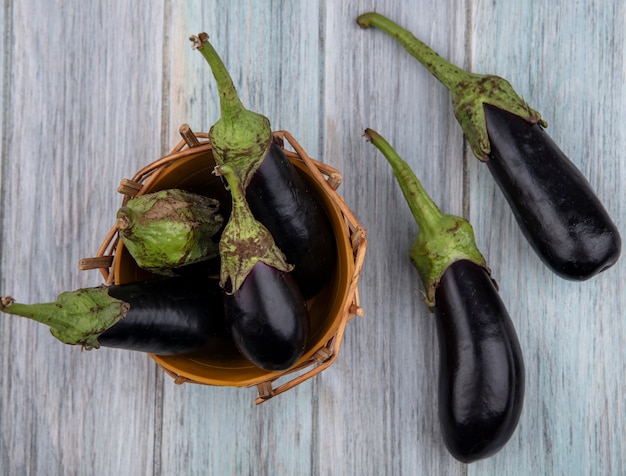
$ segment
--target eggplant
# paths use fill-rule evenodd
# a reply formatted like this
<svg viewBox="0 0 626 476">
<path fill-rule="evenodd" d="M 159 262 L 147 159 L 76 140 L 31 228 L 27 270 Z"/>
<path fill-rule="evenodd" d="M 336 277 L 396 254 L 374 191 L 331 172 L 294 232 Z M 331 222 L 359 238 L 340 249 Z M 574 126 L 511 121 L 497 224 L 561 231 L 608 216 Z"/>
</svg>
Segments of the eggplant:
<svg viewBox="0 0 626 476">
<path fill-rule="evenodd" d="M 60 294 L 55 302 L 26 305 L 17 303 L 12 298 L 3 297 L 0 309 L 4 313 L 26 317 L 49 326 L 53 336 L 65 344 L 79 345 L 87 349 L 106 347 L 123 349 L 163 355 L 176 355 L 198 350 L 206 346 L 215 338 L 229 339 L 224 319 L 221 289 L 216 279 L 200 279 L 193 277 L 170 277 L 127 284 L 81 289 Z"/>
<path fill-rule="evenodd" d="M 330 279 L 336 262 L 336 242 L 329 218 L 296 168 L 290 163 L 279 145 L 273 141 L 267 153 L 246 189 L 246 198 L 254 216 L 269 229 L 277 245 L 285 255 L 288 262 L 295 264 L 292 274 L 306 299 L 310 298 L 317 294 Z"/>
<path fill-rule="evenodd" d="M 435 314 L 440 356 L 438 398 L 439 402 L 439 416 L 443 438 L 449 452 L 460 461 L 468 463 L 493 455 L 510 439 L 519 421 L 523 404 L 525 372 L 521 350 L 513 324 L 493 282 L 485 269 L 470 261 L 462 260 L 453 262 L 444 273 L 435 293 L 436 305 L 434 309 Z"/>
<path fill-rule="evenodd" d="M 309 316 L 303 297 L 294 279 L 290 274 L 267 265 L 262 262 L 257 262 L 237 292 L 224 295 L 224 312 L 235 346 L 256 366 L 268 371 L 281 371 L 291 368 L 303 354 L 309 333 Z"/>
<path fill-rule="evenodd" d="M 621 249 L 621 240 L 618 230 L 586 179 L 539 124 L 532 124 L 517 116 L 486 103 L 484 109 L 491 147 L 487 166 L 506 199 L 525 237 L 547 266 L 560 276 L 567 279 L 582 280 L 587 279 L 607 269 L 618 260 Z"/>
<path fill-rule="evenodd" d="M 228 164 L 216 166 L 215 173 L 224 178 L 231 193 L 232 201 L 231 215 L 221 236 L 219 247 L 221 261 L 220 284 L 224 291 L 224 314 L 228 329 L 239 352 L 256 366 L 266 371 L 283 371 L 292 367 L 304 353 L 310 329 L 309 315 L 305 299 L 294 278 L 290 273 L 293 268 L 286 260 L 284 255 L 276 245 L 269 230 L 254 218 L 246 200 L 242 182 L 236 170 Z"/>
<path fill-rule="evenodd" d="M 156 274 L 167 275 L 179 274 L 176 270 L 188 267 L 204 267 L 205 262 L 218 257 L 218 240 L 214 238 L 223 227 L 224 217 L 219 213 L 220 205 L 218 200 L 178 189 L 167 189 L 132 198 L 118 210 L 116 226 L 121 240 L 139 267 Z M 199 262 L 204 264 L 196 266 Z"/>
<path fill-rule="evenodd" d="M 209 64 L 217 85 L 220 97 L 221 118 L 210 128 L 209 138 L 217 165 L 228 164 L 234 167 L 241 178 L 249 206 L 253 214 L 270 232 L 279 248 L 294 267 L 293 274 L 306 299 L 318 293 L 331 279 L 336 260 L 336 243 L 330 219 L 312 191 L 298 171 L 289 161 L 278 144 L 273 140 L 269 118 L 245 109 L 239 98 L 231 77 L 218 54 L 208 40 L 206 33 L 191 37 L 195 47 L 200 51 Z"/>
<path fill-rule="evenodd" d="M 522 353 L 513 323 L 492 279 L 484 257 L 477 248 L 471 224 L 462 218 L 442 213 L 426 192 L 409 166 L 378 133 L 368 128 L 364 134 L 384 155 L 392 167 L 395 176 L 415 219 L 419 226 L 419 233 L 410 250 L 410 257 L 422 280 L 426 303 L 435 314 L 440 358 L 438 398 L 438 414 L 444 442 L 450 454 L 461 462 L 468 463 L 494 455 L 507 443 L 517 427 L 523 406 L 525 373 Z"/>
<path fill-rule="evenodd" d="M 544 264 L 562 278 L 573 280 L 586 280 L 609 268 L 616 263 L 621 252 L 621 238 L 616 226 L 584 176 L 544 131 L 547 124 L 538 112 L 531 108 L 517 93 L 508 81 L 498 76 L 470 73 L 447 61 L 405 29 L 378 13 L 367 13 L 358 17 L 357 22 L 363 28 L 374 26 L 394 37 L 408 52 L 425 66 L 451 92 L 454 111 L 476 158 L 487 163 L 488 168 L 505 197 L 523 234 Z"/>
</svg>

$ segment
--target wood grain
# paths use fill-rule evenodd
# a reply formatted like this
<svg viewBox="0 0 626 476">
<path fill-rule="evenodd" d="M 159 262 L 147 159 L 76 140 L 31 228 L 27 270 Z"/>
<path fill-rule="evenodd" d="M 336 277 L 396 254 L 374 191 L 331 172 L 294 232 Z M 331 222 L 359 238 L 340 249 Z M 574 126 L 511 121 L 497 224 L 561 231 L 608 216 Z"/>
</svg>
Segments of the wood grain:
<svg viewBox="0 0 626 476">
<path fill-rule="evenodd" d="M 624 279 L 624 261 L 591 280 L 582 283 L 568 282 L 553 275 L 538 259 L 520 233 L 509 209 L 485 167 L 475 161 L 470 164 L 470 215 L 479 235 L 486 238 L 485 249 L 519 333 L 527 368 L 525 407 L 517 434 L 506 450 L 491 460 L 470 467 L 470 474 L 481 474 L 485 468 L 493 468 L 496 474 L 518 474 L 519 469 L 532 467 L 534 474 L 622 474 L 625 470 L 626 445 L 617 434 L 623 433 L 624 417 L 625 368 L 626 358 L 623 343 L 626 336 L 626 326 L 622 318 L 626 300 L 620 289 Z M 596 1 L 564 8 L 557 1 L 540 5 L 525 1 L 511 6 L 476 1 L 472 14 L 472 69 L 477 72 L 492 72 L 508 78 L 530 104 L 540 111 L 549 124 L 547 131 L 587 177 L 622 232 L 624 228 L 623 185 L 623 151 L 614 147 L 624 143 L 624 86 L 615 87 L 626 78 L 623 55 L 625 11 L 623 5 Z"/>
<path fill-rule="evenodd" d="M 341 170 L 344 180 L 339 190 L 368 232 L 369 247 L 359 289 L 366 316 L 350 321 L 338 360 L 323 374 L 260 406 L 253 405 L 256 389 L 177 385 L 145 355 L 107 348 L 89 352 L 61 345 L 42 326 L 17 318 L 0 318 L 0 474 L 310 475 L 533 474 L 612 475 L 625 474 L 626 299 L 621 288 L 626 279 L 624 260 L 591 281 L 576 284 L 554 276 L 534 255 L 484 164 L 480 164 L 466 147 L 445 89 L 391 38 L 376 29 L 361 30 L 355 22 L 357 15 L 374 9 L 401 23 L 447 58 L 476 72 L 492 72 L 506 77 L 549 122 L 548 132 L 586 175 L 622 231 L 626 222 L 623 181 L 626 177 L 626 65 L 624 58 L 626 10 L 622 2 L 498 2 L 474 0 L 256 2 L 252 0 L 151 2 L 148 9 L 124 2 L 4 0 L 0 12 L 0 146 L 0 292 L 24 302 L 50 301 L 64 290 L 101 284 L 97 271 L 77 271 L 78 259 L 94 255 L 121 201 L 115 190 L 119 181 L 170 150 L 179 140 L 178 127 L 187 122 L 194 131 L 206 131 L 219 116 L 218 100 L 209 68 L 187 37 L 205 30 L 228 66 L 245 106 L 269 116 L 274 129 L 288 129 L 311 156 Z M 526 400 L 518 429 L 504 449 L 494 457 L 468 466 L 453 460 L 441 442 L 437 412 L 438 351 L 433 318 L 422 301 L 418 276 L 407 255 L 418 230 L 384 157 L 361 136 L 366 126 L 378 130 L 407 161 L 444 212 L 466 215 L 474 226 L 478 243 L 488 260 L 517 329 L 526 362 Z"/>
<path fill-rule="evenodd" d="M 4 72 L 10 79 L 5 146 L 3 157 L 2 293 L 9 293 L 22 302 L 52 301 L 61 291 L 102 283 L 97 271 L 82 273 L 77 269 L 78 259 L 95 253 L 121 201 L 115 191 L 118 181 L 160 154 L 161 117 L 160 112 L 161 93 L 162 63 L 162 10 L 140 11 L 124 2 L 109 2 L 106 6 L 93 2 L 4 2 L 10 13 L 11 39 L 6 45 L 10 55 L 10 70 Z M 79 348 L 67 347 L 54 340 L 47 329 L 24 320 L 3 318 L 0 433 L 2 438 L 1 474 L 152 474 L 154 456 L 155 404 L 155 368 L 143 355 L 114 351 L 81 352 Z"/>
<path fill-rule="evenodd" d="M 389 2 L 357 6 L 332 2 L 327 5 L 326 42 L 328 55 L 340 55 L 338 62 L 326 59 L 324 157 L 343 171 L 345 178 L 342 192 L 368 231 L 369 248 L 362 279 L 362 298 L 367 314 L 350 329 L 340 361 L 319 379 L 320 417 L 326 430 L 322 449 L 321 474 L 337 474 L 336 462 L 348 458 L 352 474 L 415 474 L 416 468 L 427 468 L 431 474 L 458 474 L 462 466 L 449 456 L 441 443 L 436 408 L 438 354 L 433 318 L 422 301 L 419 278 L 408 257 L 408 252 L 418 230 L 390 168 L 381 154 L 361 136 L 367 126 L 379 132 L 414 169 L 433 198 L 446 212 L 461 214 L 463 205 L 463 144 L 459 129 L 449 118 L 451 107 L 448 98 L 427 73 L 390 37 L 375 29 L 363 30 L 355 22 L 357 15 L 374 9 L 392 18 L 402 19 L 410 29 L 421 32 L 443 52 L 454 52 L 454 59 L 463 62 L 464 11 L 458 11 L 453 2 L 425 2 L 418 4 Z M 437 24 L 454 25 L 446 29 L 437 28 Z"/>
</svg>

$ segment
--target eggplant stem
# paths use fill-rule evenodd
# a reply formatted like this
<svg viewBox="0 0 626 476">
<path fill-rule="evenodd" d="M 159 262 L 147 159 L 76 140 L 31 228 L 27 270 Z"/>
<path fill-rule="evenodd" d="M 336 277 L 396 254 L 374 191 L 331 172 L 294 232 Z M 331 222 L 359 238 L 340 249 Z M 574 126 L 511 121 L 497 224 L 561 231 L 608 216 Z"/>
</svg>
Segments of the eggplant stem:
<svg viewBox="0 0 626 476">
<path fill-rule="evenodd" d="M 385 157 L 391 166 L 398 183 L 408 204 L 414 218 L 420 228 L 420 230 L 429 235 L 434 234 L 437 228 L 436 224 L 442 219 L 443 213 L 427 193 L 420 181 L 407 163 L 403 160 L 386 140 L 374 130 L 367 128 L 364 135 Z"/>
<path fill-rule="evenodd" d="M 220 94 L 220 108 L 222 116 L 228 118 L 234 118 L 241 112 L 246 110 L 238 95 L 237 91 L 231 76 L 219 55 L 208 40 L 208 34 L 204 33 L 200 33 L 199 35 L 190 37 L 190 39 L 193 43 L 195 48 L 202 54 L 209 64 L 214 77 L 216 81 L 218 90 Z"/>
<path fill-rule="evenodd" d="M 87 348 L 99 348 L 98 337 L 125 316 L 129 309 L 129 304 L 109 296 L 106 287 L 86 288 L 60 294 L 55 302 L 28 304 L 15 303 L 11 297 L 3 297 L 0 302 L 0 312 L 13 315 L 24 317 L 49 326 L 52 334 L 63 343 L 73 345 L 81 345 Z"/>
<path fill-rule="evenodd" d="M 231 214 L 235 213 L 240 214 L 242 213 L 248 216 L 252 217 L 252 213 L 247 202 L 241 181 L 241 180 L 236 171 L 233 167 L 227 164 L 219 165 L 214 168 L 214 173 L 216 176 L 223 177 L 226 183 L 227 189 L 230 193 L 232 202 L 232 207 Z"/>
<path fill-rule="evenodd" d="M 449 266 L 456 261 L 469 260 L 487 269 L 485 260 L 476 245 L 473 230 L 470 223 L 462 217 L 443 213 L 429 196 L 409 166 L 380 135 L 371 129 L 365 129 L 365 136 L 381 151 L 393 168 L 394 174 L 417 223 L 421 227 L 409 253 L 411 259 L 419 274 L 425 289 L 424 297 L 431 310 L 435 305 L 435 292 L 441 278 Z"/>
<path fill-rule="evenodd" d="M 239 98 L 232 79 L 220 57 L 209 41 L 206 32 L 190 38 L 194 45 L 207 60 L 217 84 L 220 101 L 221 116 L 211 127 L 208 135 L 212 148 L 215 160 L 218 165 L 229 163 L 234 166 L 241 179 L 245 189 L 267 153 L 272 139 L 271 126 L 268 118 L 245 108 Z"/>
<path fill-rule="evenodd" d="M 65 323 L 59 314 L 59 307 L 53 302 L 49 303 L 23 304 L 14 302 L 12 298 L 8 297 L 2 297 L 2 306 L 0 309 L 3 313 L 28 318 L 37 322 L 45 324 L 51 327 L 56 327 Z"/>
<path fill-rule="evenodd" d="M 391 20 L 380 14 L 374 12 L 370 12 L 362 15 L 357 18 L 357 23 L 363 28 L 375 27 L 386 33 L 396 39 L 401 45 L 445 86 L 450 90 L 454 89 L 457 85 L 468 77 L 473 75 L 443 58 L 439 54 L 426 44 L 417 38 L 409 31 L 403 28 Z"/>
<path fill-rule="evenodd" d="M 487 161 L 491 150 L 491 146 L 484 113 L 484 104 L 488 104 L 516 115 L 532 124 L 539 124 L 544 127 L 548 126 L 538 112 L 532 109 L 528 105 L 507 80 L 496 75 L 471 73 L 451 63 L 440 56 L 432 49 L 408 31 L 382 15 L 372 12 L 358 16 L 357 22 L 362 28 L 377 27 L 397 40 L 406 50 L 432 73 L 451 93 L 454 113 L 462 128 L 475 156 L 480 160 Z"/>
<path fill-rule="evenodd" d="M 281 271 L 288 272 L 293 271 L 293 266 L 287 263 L 285 256 L 276 244 L 269 230 L 261 223 L 255 219 L 245 198 L 245 193 L 241 179 L 236 169 L 228 164 L 215 166 L 214 174 L 224 178 L 230 191 L 232 202 L 232 207 L 229 220 L 222 233 L 219 244 L 219 251 L 221 260 L 220 275 L 220 285 L 229 295 L 237 292 L 257 262 L 262 262 Z M 225 288 L 229 282 L 231 289 Z"/>
</svg>

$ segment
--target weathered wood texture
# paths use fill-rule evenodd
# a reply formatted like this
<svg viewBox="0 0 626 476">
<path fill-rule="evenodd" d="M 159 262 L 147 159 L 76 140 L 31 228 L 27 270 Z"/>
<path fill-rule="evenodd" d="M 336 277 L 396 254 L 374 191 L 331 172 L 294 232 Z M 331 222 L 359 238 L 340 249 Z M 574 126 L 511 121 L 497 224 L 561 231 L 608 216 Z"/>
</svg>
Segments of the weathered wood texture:
<svg viewBox="0 0 626 476">
<path fill-rule="evenodd" d="M 95 254 L 120 202 L 117 183 L 165 153 L 179 140 L 178 127 L 186 121 L 195 131 L 206 131 L 219 116 L 218 100 L 209 68 L 187 37 L 206 30 L 232 74 L 245 105 L 269 116 L 274 129 L 288 129 L 312 156 L 340 169 L 345 179 L 339 190 L 368 231 L 369 248 L 359 290 L 366 317 L 350 321 L 340 356 L 330 370 L 263 405 L 254 406 L 255 390 L 175 384 L 145 355 L 109 349 L 87 352 L 61 345 L 42 327 L 18 318 L 0 319 L 0 474 L 178 474 L 400 475 L 429 474 L 616 474 L 625 474 L 626 309 L 624 261 L 589 282 L 571 283 L 552 275 L 530 250 L 486 167 L 468 152 L 445 89 L 395 42 L 379 30 L 361 30 L 354 21 L 358 14 L 375 9 L 404 25 L 450 60 L 479 72 L 492 72 L 508 78 L 518 90 L 549 121 L 549 132 L 590 180 L 622 232 L 626 221 L 623 182 L 626 178 L 625 9 L 623 2 L 530 2 L 497 2 L 473 0 L 257 2 L 253 0 L 150 2 L 150 9 L 125 2 L 4 0 L 0 13 L 1 143 L 0 291 L 25 302 L 52 300 L 61 291 L 102 282 L 97 271 L 78 272 L 78 259 Z M 433 318 L 422 302 L 417 274 L 408 259 L 408 249 L 418 231 L 385 159 L 361 136 L 366 126 L 378 130 L 412 166 L 426 188 L 446 212 L 465 215 L 473 222 L 478 242 L 492 268 L 517 329 L 526 362 L 526 400 L 519 427 L 509 444 L 495 457 L 467 466 L 456 462 L 442 446 L 436 413 L 438 353 Z"/>
<path fill-rule="evenodd" d="M 565 281 L 557 277 L 541 264 L 521 235 L 509 210 L 485 167 L 473 160 L 468 166 L 470 181 L 470 219 L 474 222 L 519 333 L 527 365 L 526 402 L 517 436 L 502 457 L 470 467 L 469 473 L 481 474 L 484 469 L 499 474 L 516 473 L 526 467 L 533 474 L 623 474 L 626 470 L 626 444 L 624 440 L 626 361 L 626 324 L 623 318 L 626 300 L 623 290 L 626 269 L 623 259 L 613 268 L 587 282 L 578 283 Z M 475 3 L 472 12 L 471 46 L 472 68 L 478 72 L 493 72 L 509 78 L 524 98 L 540 111 L 549 124 L 547 131 L 585 174 L 624 234 L 625 217 L 624 196 L 625 91 L 626 67 L 624 60 L 626 13 L 623 2 L 587 2 L 579 4 L 519 2 L 513 7 L 486 1 Z"/>
</svg>

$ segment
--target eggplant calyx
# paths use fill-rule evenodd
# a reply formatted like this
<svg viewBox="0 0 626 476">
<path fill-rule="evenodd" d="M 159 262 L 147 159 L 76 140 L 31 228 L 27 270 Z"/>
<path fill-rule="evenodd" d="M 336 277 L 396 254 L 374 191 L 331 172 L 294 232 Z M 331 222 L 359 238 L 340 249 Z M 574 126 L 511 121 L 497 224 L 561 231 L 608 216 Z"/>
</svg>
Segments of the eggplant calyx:
<svg viewBox="0 0 626 476">
<path fill-rule="evenodd" d="M 455 262 L 461 260 L 469 260 L 484 268 L 489 272 L 484 258 L 476 246 L 473 229 L 470 223 L 461 217 L 443 213 L 430 197 L 410 167 L 397 153 L 383 137 L 371 129 L 365 129 L 365 137 L 379 149 L 392 167 L 395 176 L 419 228 L 419 232 L 410 250 L 410 257 L 419 274 L 423 284 L 425 301 L 431 310 L 435 307 L 435 291 L 446 269 Z"/>
<path fill-rule="evenodd" d="M 394 38 L 450 91 L 455 115 L 476 157 L 482 161 L 487 161 L 491 150 L 484 111 L 484 104 L 489 104 L 518 116 L 530 123 L 547 127 L 547 123 L 541 118 L 540 113 L 532 109 L 517 93 L 507 80 L 498 76 L 470 73 L 444 59 L 410 32 L 382 15 L 372 12 L 358 16 L 357 22 L 362 28 L 377 27 Z"/>
<path fill-rule="evenodd" d="M 223 224 L 223 217 L 219 212 L 219 201 L 179 189 L 168 189 L 136 197 L 129 200 L 126 205 L 118 210 L 116 226 L 123 243 L 137 263 L 141 268 L 163 275 L 171 275 L 174 268 L 214 258 L 218 255 L 218 245 L 212 239 L 219 231 Z"/>
<path fill-rule="evenodd" d="M 461 217 L 445 214 L 434 225 L 435 230 L 433 234 L 421 230 L 410 249 L 411 260 L 421 277 L 424 287 L 424 298 L 431 311 L 434 310 L 436 290 L 444 273 L 455 261 L 468 260 L 482 267 L 490 274 L 490 271 L 483 256 L 477 248 L 473 231 L 471 224 Z"/>
<path fill-rule="evenodd" d="M 209 41 L 206 32 L 190 37 L 194 48 L 199 50 L 209 64 L 217 84 L 220 100 L 221 118 L 210 128 L 209 137 L 215 160 L 218 165 L 229 163 L 233 165 L 240 174 L 245 189 L 254 173 L 257 169 L 265 156 L 270 146 L 272 138 L 271 126 L 268 118 L 262 115 L 246 109 L 241 102 L 231 77 L 222 60 Z"/>
<path fill-rule="evenodd" d="M 214 173 L 225 178 L 231 193 L 232 207 L 230 218 L 222 234 L 219 244 L 219 251 L 221 260 L 220 279 L 220 285 L 229 295 L 237 292 L 257 262 L 262 262 L 281 271 L 290 272 L 294 267 L 287 263 L 285 256 L 275 243 L 273 237 L 267 228 L 255 219 L 246 200 L 242 182 L 236 170 L 228 164 L 215 166 Z"/>
<path fill-rule="evenodd" d="M 31 304 L 25 304 L 15 303 L 11 297 L 3 297 L 0 306 L 0 311 L 7 314 L 25 317 L 49 326 L 53 336 L 63 343 L 71 345 L 80 345 L 87 350 L 100 347 L 98 340 L 99 336 L 126 316 L 131 306 L 124 301 L 109 296 L 106 286 L 95 287 L 61 293 L 55 302 Z"/>
</svg>

